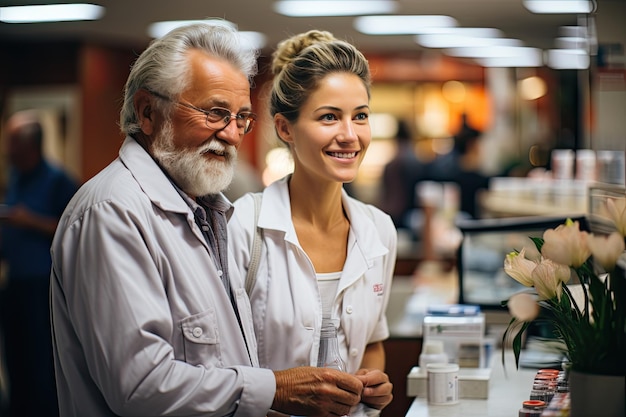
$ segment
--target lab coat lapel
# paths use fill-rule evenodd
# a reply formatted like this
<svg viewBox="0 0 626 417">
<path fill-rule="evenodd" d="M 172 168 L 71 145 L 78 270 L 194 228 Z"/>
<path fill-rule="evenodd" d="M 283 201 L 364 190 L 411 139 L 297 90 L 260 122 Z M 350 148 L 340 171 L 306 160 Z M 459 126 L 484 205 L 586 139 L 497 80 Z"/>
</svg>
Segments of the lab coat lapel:
<svg viewBox="0 0 626 417">
<path fill-rule="evenodd" d="M 122 146 L 119 153 L 120 159 L 129 170 L 151 202 L 164 211 L 176 213 L 186 216 L 187 223 L 198 240 L 209 250 L 208 244 L 204 238 L 200 229 L 195 224 L 193 214 L 186 203 L 171 183 L 165 174 L 148 153 L 131 137 L 127 137 Z M 164 184 L 169 184 L 169 186 L 164 186 Z"/>
<path fill-rule="evenodd" d="M 283 232 L 285 241 L 295 244 L 299 246 L 297 235 L 291 221 L 287 222 L 284 219 L 291 219 L 291 213 L 288 187 L 287 183 L 289 176 L 288 176 L 272 184 L 263 191 L 263 202 L 259 216 L 258 225 L 265 230 L 274 230 Z"/>
<path fill-rule="evenodd" d="M 374 260 L 387 254 L 388 250 L 381 240 L 375 223 L 370 208 L 359 203 L 350 197 L 343 190 L 343 205 L 350 221 L 350 230 L 348 244 L 348 252 L 347 261 L 344 267 L 338 290 L 342 291 L 364 275 L 368 270 L 374 266 Z"/>
</svg>

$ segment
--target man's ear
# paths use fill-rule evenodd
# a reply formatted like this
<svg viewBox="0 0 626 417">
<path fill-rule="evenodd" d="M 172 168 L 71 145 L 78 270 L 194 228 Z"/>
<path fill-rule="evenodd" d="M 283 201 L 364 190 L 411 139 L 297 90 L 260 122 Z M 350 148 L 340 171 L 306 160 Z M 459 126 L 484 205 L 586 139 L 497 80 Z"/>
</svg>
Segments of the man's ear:
<svg viewBox="0 0 626 417">
<path fill-rule="evenodd" d="M 290 144 L 293 142 L 292 127 L 290 122 L 281 114 L 276 114 L 274 117 L 274 123 L 276 132 L 282 141 Z"/>
<path fill-rule="evenodd" d="M 140 89 L 134 94 L 133 101 L 135 110 L 142 133 L 149 136 L 154 132 L 155 126 L 155 113 L 153 107 L 154 96 L 144 89 Z"/>
</svg>

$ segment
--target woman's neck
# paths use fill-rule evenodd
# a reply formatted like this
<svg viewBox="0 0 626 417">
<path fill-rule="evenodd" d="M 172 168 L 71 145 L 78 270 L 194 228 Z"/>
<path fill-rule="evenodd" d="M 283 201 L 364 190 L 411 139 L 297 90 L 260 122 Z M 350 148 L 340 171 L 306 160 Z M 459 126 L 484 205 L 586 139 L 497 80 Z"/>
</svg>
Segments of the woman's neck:
<svg viewBox="0 0 626 417">
<path fill-rule="evenodd" d="M 336 227 L 338 223 L 343 223 L 346 219 L 342 204 L 342 184 L 329 182 L 325 183 L 313 181 L 303 181 L 302 177 L 292 176 L 289 182 L 289 189 L 291 209 L 293 219 L 307 223 L 320 228 L 325 229 Z"/>
</svg>

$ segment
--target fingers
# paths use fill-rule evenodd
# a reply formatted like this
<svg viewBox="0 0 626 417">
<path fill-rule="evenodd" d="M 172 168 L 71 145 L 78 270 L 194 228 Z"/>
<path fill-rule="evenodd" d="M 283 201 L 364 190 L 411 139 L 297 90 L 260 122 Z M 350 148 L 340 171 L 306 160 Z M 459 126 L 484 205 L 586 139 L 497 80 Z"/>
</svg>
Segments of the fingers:
<svg viewBox="0 0 626 417">
<path fill-rule="evenodd" d="M 356 375 L 361 381 L 364 387 L 361 396 L 361 401 L 371 407 L 379 409 L 382 409 L 392 401 L 393 397 L 392 391 L 393 385 L 389 380 L 388 375 L 379 370 L 359 370 Z"/>
<path fill-rule="evenodd" d="M 364 384 L 360 379 L 353 376 L 349 374 L 343 372 L 339 374 L 337 381 L 337 386 L 345 391 L 355 395 L 355 396 L 360 397 Z"/>
</svg>

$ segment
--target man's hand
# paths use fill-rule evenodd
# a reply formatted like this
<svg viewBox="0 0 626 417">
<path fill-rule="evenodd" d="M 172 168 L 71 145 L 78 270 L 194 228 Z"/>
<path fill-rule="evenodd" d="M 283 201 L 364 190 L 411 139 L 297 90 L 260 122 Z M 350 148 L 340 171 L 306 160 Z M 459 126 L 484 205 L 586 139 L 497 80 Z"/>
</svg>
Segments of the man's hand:
<svg viewBox="0 0 626 417">
<path fill-rule="evenodd" d="M 392 385 L 387 374 L 377 369 L 360 369 L 355 374 L 361 381 L 363 384 L 363 391 L 361 395 L 361 402 L 372 408 L 382 409 L 390 403 L 393 397 L 392 392 L 393 385 Z"/>
<path fill-rule="evenodd" d="M 348 415 L 352 406 L 360 402 L 363 385 L 360 379 L 350 374 L 327 368 L 305 367 L 298 367 L 280 371 L 274 371 L 277 387 L 272 409 L 292 415 L 306 416 L 310 415 L 321 416 L 341 416 Z"/>
<path fill-rule="evenodd" d="M 45 234 L 52 236 L 56 230 L 58 219 L 48 217 L 40 215 L 30 210 L 25 205 L 17 205 L 6 210 L 4 219 L 8 223 L 14 226 L 36 230 Z"/>
</svg>

